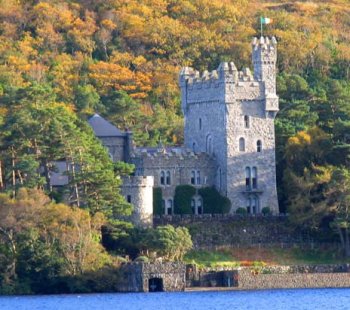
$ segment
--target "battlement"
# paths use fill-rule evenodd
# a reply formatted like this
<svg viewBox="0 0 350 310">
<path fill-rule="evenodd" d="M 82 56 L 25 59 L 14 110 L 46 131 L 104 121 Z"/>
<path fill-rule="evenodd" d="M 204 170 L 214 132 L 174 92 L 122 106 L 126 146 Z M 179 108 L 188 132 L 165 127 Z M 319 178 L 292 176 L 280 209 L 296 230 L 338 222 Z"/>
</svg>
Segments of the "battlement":
<svg viewBox="0 0 350 310">
<path fill-rule="evenodd" d="M 185 161 L 191 159 L 196 159 L 198 160 L 207 158 L 209 159 L 211 158 L 207 153 L 203 152 L 193 152 L 192 150 L 185 148 L 153 148 L 155 149 L 149 148 L 136 148 L 134 154 L 132 154 L 132 159 L 138 158 L 157 159 L 155 160 L 162 159 L 170 159 L 175 158 L 178 160 L 183 160 Z"/>
<path fill-rule="evenodd" d="M 211 86 L 218 87 L 219 83 L 223 83 L 229 77 L 231 78 L 231 82 L 248 81 L 254 81 L 254 77 L 249 68 L 245 68 L 241 71 L 238 71 L 234 63 L 235 62 L 221 62 L 217 69 L 210 72 L 206 70 L 201 73 L 191 67 L 185 67 L 181 69 L 180 76 L 180 86 L 187 86 L 191 91 L 193 87 L 200 88 L 208 88 Z"/>
<path fill-rule="evenodd" d="M 126 176 L 122 177 L 123 184 L 122 187 L 126 188 L 127 187 L 153 187 L 154 185 L 154 177 L 152 176 Z"/>
<path fill-rule="evenodd" d="M 258 50 L 260 49 L 266 51 L 272 51 L 276 50 L 277 45 L 277 41 L 275 37 L 272 37 L 271 39 L 268 37 L 263 37 L 263 36 L 259 39 L 255 37 L 252 42 L 253 52 Z"/>
</svg>

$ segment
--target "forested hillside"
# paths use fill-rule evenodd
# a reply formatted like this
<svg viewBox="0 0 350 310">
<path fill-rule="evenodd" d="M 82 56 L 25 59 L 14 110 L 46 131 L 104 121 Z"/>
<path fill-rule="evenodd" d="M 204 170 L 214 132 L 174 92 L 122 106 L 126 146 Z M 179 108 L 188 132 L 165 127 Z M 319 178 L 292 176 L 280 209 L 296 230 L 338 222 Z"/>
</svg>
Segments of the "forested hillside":
<svg viewBox="0 0 350 310">
<path fill-rule="evenodd" d="M 109 219 L 130 213 L 130 207 L 118 194 L 119 176 L 128 167 L 114 167 L 102 147 L 94 137 L 85 120 L 97 111 L 121 129 L 129 128 L 133 131 L 137 145 L 155 145 L 160 141 L 166 144 L 182 144 L 183 127 L 178 84 L 178 73 L 181 66 L 187 65 L 202 70 L 216 68 L 221 61 L 233 60 L 238 68 L 251 66 L 251 38 L 260 35 L 259 16 L 269 17 L 274 21 L 264 28 L 264 35 L 275 35 L 278 41 L 278 93 L 280 97 L 280 111 L 276 120 L 276 129 L 279 195 L 281 211 L 290 213 L 294 223 L 318 228 L 325 216 L 339 235 L 350 257 L 349 231 L 350 183 L 349 163 L 350 145 L 350 8 L 349 0 L 302 1 L 188 0 L 0 0 L 0 190 L 20 199 L 17 205 L 34 204 L 29 196 L 42 194 L 18 190 L 22 187 L 42 189 L 59 201 L 58 194 L 50 193 L 48 178 L 51 162 L 66 157 L 72 166 L 79 165 L 82 169 L 70 172 L 72 181 L 67 189 L 71 204 L 86 208 L 91 214 L 67 210 L 59 205 L 50 205 L 53 212 L 61 211 L 71 224 L 79 216 L 90 222 L 86 229 L 95 234 L 96 228 L 88 219 L 102 213 Z M 13 227 L 14 220 L 5 209 L 4 224 L 6 242 L 17 234 Z M 14 277 L 16 252 L 6 248 L 7 270 L 4 274 Z M 45 223 L 57 234 L 53 220 L 43 217 L 42 223 L 31 217 L 31 225 L 26 231 Z M 106 254 L 96 244 L 96 237 L 91 244 L 97 254 L 90 259 L 95 263 Z M 32 245 L 28 243 L 19 257 L 25 262 Z M 6 195 L 0 197 L 4 206 L 13 204 Z M 78 270 L 90 269 L 78 261 Z M 44 201 L 38 207 L 42 211 L 48 202 Z M 18 229 L 18 238 L 22 240 L 22 229 Z M 40 242 L 49 237 L 43 234 Z M 50 265 L 62 262 L 47 261 Z M 55 256 L 59 252 L 55 242 Z M 48 259 L 49 254 L 39 259 Z"/>
</svg>

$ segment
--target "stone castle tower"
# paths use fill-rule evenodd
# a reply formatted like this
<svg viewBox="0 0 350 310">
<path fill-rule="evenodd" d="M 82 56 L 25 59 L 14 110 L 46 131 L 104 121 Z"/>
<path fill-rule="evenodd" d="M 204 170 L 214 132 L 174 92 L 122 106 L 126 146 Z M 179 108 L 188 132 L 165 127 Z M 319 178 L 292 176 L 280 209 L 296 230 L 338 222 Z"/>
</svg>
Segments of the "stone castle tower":
<svg viewBox="0 0 350 310">
<path fill-rule="evenodd" d="M 277 43 L 275 38 L 261 37 L 252 41 L 252 59 L 254 67 L 253 75 L 248 68 L 238 71 L 234 63 L 221 63 L 217 70 L 210 72 L 206 71 L 201 75 L 196 71 L 188 67 L 182 69 L 180 75 L 180 84 L 182 96 L 182 108 L 185 119 L 185 147 L 190 148 L 195 152 L 205 152 L 214 157 L 217 163 L 216 180 L 216 188 L 230 199 L 232 203 L 232 212 L 241 207 L 247 209 L 249 213 L 260 213 L 263 207 L 268 207 L 275 213 L 279 213 L 276 186 L 274 119 L 278 111 L 278 97 L 276 93 L 276 71 Z"/>
</svg>

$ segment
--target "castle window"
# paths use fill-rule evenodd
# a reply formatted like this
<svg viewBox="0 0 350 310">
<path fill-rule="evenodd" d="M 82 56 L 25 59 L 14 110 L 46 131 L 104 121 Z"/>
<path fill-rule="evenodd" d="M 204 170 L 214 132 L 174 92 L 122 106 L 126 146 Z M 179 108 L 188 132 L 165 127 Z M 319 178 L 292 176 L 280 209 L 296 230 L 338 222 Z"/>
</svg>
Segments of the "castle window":
<svg viewBox="0 0 350 310">
<path fill-rule="evenodd" d="M 241 152 L 245 152 L 245 142 L 244 138 L 240 138 L 239 141 L 239 151 Z"/>
<path fill-rule="evenodd" d="M 196 144 L 194 141 L 192 147 L 193 152 L 196 152 Z"/>
<path fill-rule="evenodd" d="M 244 124 L 245 128 L 249 128 L 250 127 L 250 123 L 249 116 L 245 115 L 244 118 Z"/>
<path fill-rule="evenodd" d="M 131 203 L 131 195 L 127 195 L 127 202 L 130 203 Z"/>
<path fill-rule="evenodd" d="M 246 167 L 245 170 L 245 179 L 246 189 L 249 190 L 251 189 L 251 171 L 250 167 Z"/>
<path fill-rule="evenodd" d="M 202 198 L 198 198 L 197 203 L 197 214 L 203 214 L 203 203 Z"/>
<path fill-rule="evenodd" d="M 251 197 L 251 210 L 253 214 L 259 213 L 258 212 L 258 199 L 257 197 L 253 197 L 252 199 Z"/>
<path fill-rule="evenodd" d="M 254 196 L 247 198 L 246 203 L 247 203 L 246 207 L 247 209 L 247 213 L 250 214 L 255 214 L 259 213 L 259 198 L 257 196 Z"/>
<path fill-rule="evenodd" d="M 252 187 L 253 189 L 257 189 L 257 169 L 258 168 L 254 167 L 252 169 Z"/>
<path fill-rule="evenodd" d="M 169 185 L 171 184 L 171 175 L 170 171 L 167 171 L 166 174 L 166 184 Z"/>
<path fill-rule="evenodd" d="M 206 150 L 208 154 L 212 154 L 213 152 L 212 138 L 211 135 L 208 135 L 207 138 Z"/>
<path fill-rule="evenodd" d="M 196 184 L 199 185 L 201 184 L 201 179 L 200 172 L 201 171 L 197 170 L 196 177 Z"/>
<path fill-rule="evenodd" d="M 199 118 L 199 130 L 202 130 L 202 120 L 203 119 Z"/>
<path fill-rule="evenodd" d="M 200 170 L 194 171 L 196 170 L 192 170 L 191 173 L 191 184 L 196 185 L 200 185 L 201 183 L 201 181 Z"/>
<path fill-rule="evenodd" d="M 257 152 L 261 152 L 262 150 L 262 144 L 261 140 L 258 140 L 257 143 Z"/>
<path fill-rule="evenodd" d="M 161 185 L 165 185 L 165 172 L 163 171 L 161 171 L 160 176 L 160 183 Z"/>
<path fill-rule="evenodd" d="M 191 205 L 192 213 L 195 214 L 203 214 L 203 201 L 201 197 L 193 197 L 191 200 Z"/>
<path fill-rule="evenodd" d="M 196 180 L 195 175 L 195 171 L 191 171 L 191 184 L 193 184 L 194 185 Z"/>
<path fill-rule="evenodd" d="M 169 215 L 173 214 L 173 201 L 172 199 L 168 199 L 167 202 L 166 210 L 166 214 Z"/>
<path fill-rule="evenodd" d="M 251 200 L 249 197 L 246 201 L 246 205 L 247 213 L 250 214 L 251 212 Z"/>
<path fill-rule="evenodd" d="M 192 213 L 195 214 L 196 214 L 196 204 L 195 199 L 191 199 L 191 205 Z"/>
</svg>

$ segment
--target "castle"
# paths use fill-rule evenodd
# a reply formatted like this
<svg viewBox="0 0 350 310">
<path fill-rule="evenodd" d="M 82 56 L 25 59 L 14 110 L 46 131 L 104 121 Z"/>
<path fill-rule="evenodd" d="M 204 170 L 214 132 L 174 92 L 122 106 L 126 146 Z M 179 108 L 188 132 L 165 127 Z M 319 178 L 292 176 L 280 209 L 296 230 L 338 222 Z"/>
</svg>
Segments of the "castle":
<svg viewBox="0 0 350 310">
<path fill-rule="evenodd" d="M 179 185 L 189 184 L 197 188 L 214 186 L 221 194 L 229 198 L 232 204 L 230 212 L 234 213 L 238 208 L 244 208 L 251 214 L 260 213 L 263 207 L 269 207 L 273 213 L 279 213 L 276 186 L 274 120 L 278 111 L 278 97 L 276 93 L 276 69 L 277 43 L 275 38 L 260 37 L 252 41 L 252 60 L 254 67 L 253 74 L 248 68 L 238 71 L 234 63 L 221 63 L 217 69 L 211 72 L 206 71 L 201 74 L 188 66 L 181 69 L 179 80 L 181 91 L 182 109 L 185 121 L 184 146 L 167 148 L 133 147 L 131 132 L 122 132 L 97 114 L 90 118 L 89 123 L 97 136 L 108 149 L 111 158 L 115 161 L 121 160 L 135 165 L 135 175 L 123 179 L 122 193 L 128 202 L 134 205 L 133 221 L 140 225 L 150 225 L 153 217 L 153 188 L 161 188 L 164 214 L 173 214 L 175 189 Z M 202 196 L 194 195 L 191 201 L 192 213 L 197 214 L 204 213 Z"/>
</svg>

